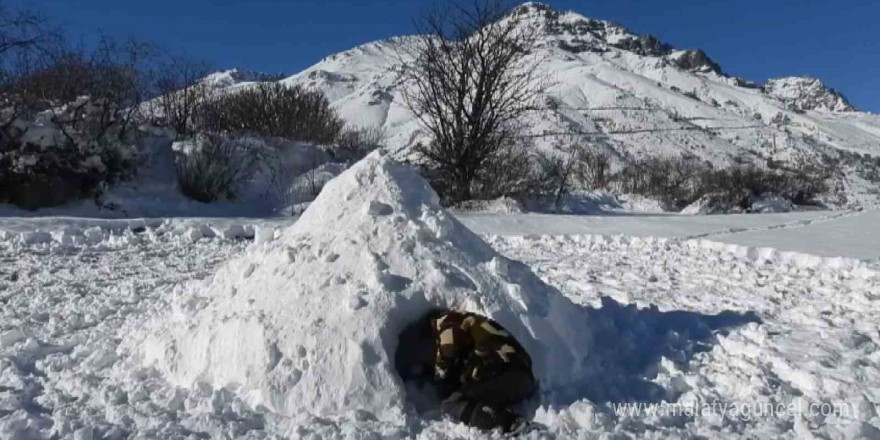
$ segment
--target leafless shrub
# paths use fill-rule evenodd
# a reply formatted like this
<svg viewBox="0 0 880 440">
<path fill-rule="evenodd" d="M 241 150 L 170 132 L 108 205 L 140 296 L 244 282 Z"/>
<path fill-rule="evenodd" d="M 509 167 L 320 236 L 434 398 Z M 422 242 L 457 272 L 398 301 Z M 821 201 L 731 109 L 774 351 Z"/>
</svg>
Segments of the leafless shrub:
<svg viewBox="0 0 880 440">
<path fill-rule="evenodd" d="M 332 151 L 338 159 L 345 160 L 356 161 L 364 157 L 373 151 L 380 148 L 384 145 L 386 137 L 385 131 L 380 127 L 367 127 L 363 128 L 349 127 L 342 131 L 333 147 Z"/>
<path fill-rule="evenodd" d="M 157 116 L 153 122 L 160 126 L 172 127 L 179 136 L 188 137 L 194 134 L 197 113 L 201 106 L 210 100 L 215 92 L 211 85 L 205 83 L 204 79 L 210 71 L 208 64 L 183 56 L 174 56 L 161 63 L 157 69 L 155 84 L 155 91 L 158 96 L 152 103 L 154 108 L 150 109 L 152 114 Z"/>
<path fill-rule="evenodd" d="M 314 197 L 318 196 L 327 182 L 320 171 L 320 167 L 323 163 L 320 158 L 320 151 L 316 148 L 309 149 L 308 161 L 300 165 L 305 171 L 300 175 L 303 177 L 302 181 L 304 188 L 310 196 Z"/>
<path fill-rule="evenodd" d="M 516 197 L 526 193 L 531 185 L 531 170 L 533 162 L 529 152 L 529 144 L 512 139 L 508 143 L 500 146 L 487 159 L 482 167 L 477 170 L 477 175 L 472 181 L 469 193 L 476 199 L 483 200 L 492 200 L 503 196 Z"/>
<path fill-rule="evenodd" d="M 257 148 L 247 139 L 239 136 L 201 135 L 192 143 L 190 151 L 179 152 L 176 163 L 177 174 L 181 192 L 189 198 L 206 203 L 222 199 L 234 199 L 239 185 L 253 173 L 261 156 Z"/>
<path fill-rule="evenodd" d="M 578 155 L 578 160 L 581 164 L 576 170 L 577 174 L 575 179 L 582 185 L 584 189 L 593 190 L 602 190 L 607 189 L 610 184 L 611 173 L 613 161 L 612 156 L 607 151 L 587 148 L 583 148 Z"/>
<path fill-rule="evenodd" d="M 242 90 L 221 94 L 205 102 L 199 111 L 197 126 L 200 131 L 219 133 L 249 133 L 284 138 L 289 140 L 322 144 L 332 144 L 338 137 L 344 126 L 344 122 L 331 107 L 325 95 L 320 90 L 309 90 L 299 86 L 289 87 L 279 83 L 261 83 Z"/>
<path fill-rule="evenodd" d="M 52 28 L 42 16 L 29 12 L 12 12 L 0 4 L 0 154 L 0 184 L 8 195 L 0 198 L 30 208 L 61 204 L 72 198 L 96 195 L 103 186 L 134 174 L 135 161 L 130 150 L 141 103 L 148 95 L 145 68 L 151 57 L 151 45 L 137 42 L 120 43 L 103 37 L 93 50 L 74 49 L 65 42 L 62 33 Z M 52 148 L 46 149 L 28 143 L 27 133 L 35 127 L 45 130 Z"/>
<path fill-rule="evenodd" d="M 673 209 L 680 209 L 705 196 L 710 195 L 730 206 L 738 206 L 744 210 L 748 209 L 753 198 L 766 194 L 777 194 L 797 205 L 816 204 L 816 197 L 829 192 L 831 179 L 835 172 L 834 164 L 819 164 L 802 158 L 789 163 L 775 164 L 774 168 L 766 167 L 747 161 L 742 161 L 725 168 L 717 169 L 692 157 L 675 158 L 649 157 L 624 164 L 611 178 L 611 187 L 618 192 L 643 195 L 660 201 Z"/>
<path fill-rule="evenodd" d="M 431 141 L 420 146 L 417 152 L 443 185 L 440 190 L 445 198 L 454 203 L 475 198 L 474 189 L 493 194 L 510 182 L 493 182 L 484 179 L 504 177 L 496 160 L 511 160 L 517 164 L 523 162 L 519 149 L 513 146 L 522 131 L 523 115 L 534 107 L 545 82 L 539 73 L 539 59 L 532 55 L 538 32 L 533 28 L 518 26 L 516 19 L 501 21 L 508 11 L 500 1 L 485 0 L 473 3 L 471 7 L 452 2 L 445 10 L 427 14 L 417 21 L 418 34 L 412 46 L 400 55 L 406 66 L 402 76 L 410 85 L 404 94 L 404 102 L 431 136 Z"/>
</svg>

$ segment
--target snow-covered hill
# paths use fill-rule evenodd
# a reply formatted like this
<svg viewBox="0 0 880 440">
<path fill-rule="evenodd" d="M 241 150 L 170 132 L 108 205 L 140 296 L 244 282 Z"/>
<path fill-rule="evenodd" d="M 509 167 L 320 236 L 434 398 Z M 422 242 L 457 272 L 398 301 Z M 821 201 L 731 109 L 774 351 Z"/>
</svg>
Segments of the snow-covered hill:
<svg viewBox="0 0 880 440">
<path fill-rule="evenodd" d="M 555 84 L 546 92 L 546 110 L 536 112 L 531 121 L 538 148 L 551 149 L 571 131 L 588 133 L 591 139 L 624 160 L 647 155 L 694 155 L 722 166 L 736 156 L 763 162 L 767 157 L 782 161 L 804 153 L 809 157 L 824 155 L 838 157 L 841 151 L 880 158 L 880 116 L 855 110 L 844 97 L 812 78 L 783 78 L 760 85 L 724 74 L 722 68 L 701 50 L 679 50 L 648 35 L 636 35 L 611 22 L 590 19 L 573 12 L 560 12 L 540 3 L 525 3 L 514 10 L 507 18 L 541 30 L 538 55 L 547 59 L 543 66 Z M 399 158 L 410 158 L 411 147 L 420 139 L 419 125 L 402 105 L 400 67 L 407 57 L 398 50 L 410 40 L 404 37 L 366 44 L 328 57 L 309 68 L 282 81 L 287 84 L 299 84 L 323 90 L 344 118 L 356 125 L 384 127 L 392 150 Z M 874 204 L 878 198 L 859 175 L 851 173 L 839 183 L 851 202 Z"/>
</svg>

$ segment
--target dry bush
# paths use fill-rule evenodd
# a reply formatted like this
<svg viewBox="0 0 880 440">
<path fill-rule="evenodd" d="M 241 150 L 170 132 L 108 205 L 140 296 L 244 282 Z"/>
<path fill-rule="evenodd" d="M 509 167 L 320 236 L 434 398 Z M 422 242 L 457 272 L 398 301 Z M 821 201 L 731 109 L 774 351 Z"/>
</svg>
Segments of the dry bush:
<svg viewBox="0 0 880 440">
<path fill-rule="evenodd" d="M 0 200 L 28 208 L 58 205 L 74 199 L 98 194 L 102 187 L 134 175 L 136 162 L 130 146 L 134 141 L 140 106 L 148 95 L 147 65 L 152 56 L 151 45 L 137 42 L 120 43 L 104 37 L 89 51 L 71 49 L 61 32 L 51 27 L 43 17 L 26 11 L 10 11 L 0 4 L 0 188 Z M 33 139 L 27 135 L 33 130 L 42 130 L 39 139 Z"/>
<path fill-rule="evenodd" d="M 181 192 L 189 198 L 206 203 L 222 199 L 234 200 L 238 188 L 255 170 L 261 156 L 258 148 L 247 139 L 239 136 L 209 135 L 199 135 L 193 143 L 189 151 L 179 152 L 176 162 L 176 169 Z"/>
<path fill-rule="evenodd" d="M 199 131 L 218 133 L 247 133 L 282 138 L 295 141 L 329 145 L 336 141 L 344 126 L 344 122 L 331 107 L 325 95 L 320 90 L 310 90 L 297 85 L 289 87 L 279 83 L 261 83 L 244 89 L 222 94 L 206 101 L 199 110 L 197 126 Z"/>
<path fill-rule="evenodd" d="M 211 86 L 203 81 L 210 71 L 209 66 L 205 63 L 182 56 L 175 56 L 159 64 L 155 78 L 155 93 L 159 96 L 152 101 L 150 110 L 154 117 L 152 122 L 156 125 L 173 128 L 179 137 L 188 137 L 194 135 L 196 130 L 195 124 L 198 110 L 205 103 L 210 100 L 215 92 Z"/>
<path fill-rule="evenodd" d="M 385 131 L 380 127 L 366 127 L 362 128 L 347 128 L 342 131 L 331 151 L 338 159 L 352 161 L 360 160 L 371 152 L 384 146 L 386 137 Z"/>
<path fill-rule="evenodd" d="M 760 166 L 746 161 L 719 169 L 690 157 L 678 158 L 650 157 L 625 164 L 611 178 L 611 187 L 621 193 L 637 194 L 658 200 L 672 209 L 681 209 L 705 196 L 710 195 L 730 206 L 738 206 L 747 211 L 753 198 L 766 194 L 777 194 L 797 205 L 815 204 L 818 196 L 829 193 L 830 182 L 836 171 L 833 164 L 812 162 L 801 158 L 789 164 L 779 164 L 772 168 Z"/>
</svg>

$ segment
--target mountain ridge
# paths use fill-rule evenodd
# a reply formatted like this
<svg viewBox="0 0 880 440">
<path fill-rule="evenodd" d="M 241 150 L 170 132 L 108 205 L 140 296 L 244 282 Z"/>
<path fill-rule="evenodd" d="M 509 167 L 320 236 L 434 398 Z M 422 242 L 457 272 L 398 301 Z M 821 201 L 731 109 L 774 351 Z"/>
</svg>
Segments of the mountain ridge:
<svg viewBox="0 0 880 440">
<path fill-rule="evenodd" d="M 681 50 L 650 35 L 637 35 L 610 21 L 597 20 L 569 11 L 561 13 L 544 4 L 531 2 L 516 7 L 505 19 L 517 19 L 525 26 L 539 26 L 541 33 L 536 49 L 545 60 L 541 67 L 554 83 L 543 96 L 544 109 L 526 117 L 535 149 L 558 155 L 573 133 L 585 135 L 593 148 L 606 151 L 622 162 L 649 156 L 691 156 L 719 166 L 746 161 L 762 164 L 772 161 L 851 161 L 880 157 L 880 116 L 857 111 L 843 96 L 813 79 L 789 78 L 758 84 L 726 74 L 702 49 Z M 402 49 L 412 41 L 412 37 L 396 37 L 368 43 L 328 56 L 307 69 L 281 80 L 283 84 L 313 87 L 323 91 L 339 114 L 351 125 L 379 127 L 386 131 L 389 150 L 400 160 L 419 161 L 412 147 L 428 138 L 403 102 L 401 68 L 408 55 Z M 879 197 L 866 177 L 847 171 L 837 184 L 843 194 L 842 204 L 876 203 Z"/>
</svg>

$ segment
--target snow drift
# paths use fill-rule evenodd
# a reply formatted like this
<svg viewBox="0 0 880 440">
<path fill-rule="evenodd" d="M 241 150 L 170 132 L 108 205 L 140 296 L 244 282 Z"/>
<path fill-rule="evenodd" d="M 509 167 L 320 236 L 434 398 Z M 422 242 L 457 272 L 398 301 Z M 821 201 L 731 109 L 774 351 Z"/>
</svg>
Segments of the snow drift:
<svg viewBox="0 0 880 440">
<path fill-rule="evenodd" d="M 334 415 L 354 410 L 367 411 L 383 420 L 396 420 L 407 411 L 404 388 L 392 365 L 399 333 L 406 325 L 436 307 L 460 309 L 490 316 L 511 332 L 531 354 L 543 393 L 563 389 L 590 376 L 585 358 L 593 343 L 585 311 L 537 278 L 525 264 L 505 259 L 441 208 L 436 193 L 412 170 L 379 153 L 374 153 L 329 183 L 299 221 L 269 243 L 252 246 L 246 254 L 222 267 L 210 281 L 178 293 L 169 311 L 154 320 L 146 330 L 128 341 L 142 363 L 160 370 L 174 384 L 186 387 L 205 386 L 234 389 L 256 408 L 260 405 L 286 417 L 304 413 Z"/>
</svg>

